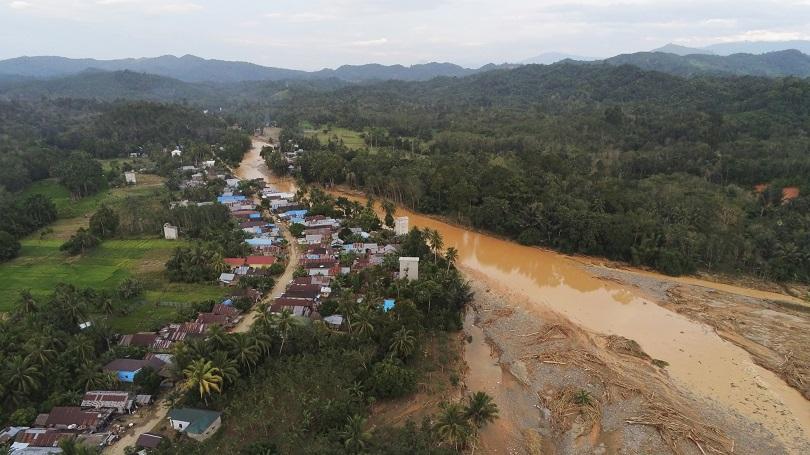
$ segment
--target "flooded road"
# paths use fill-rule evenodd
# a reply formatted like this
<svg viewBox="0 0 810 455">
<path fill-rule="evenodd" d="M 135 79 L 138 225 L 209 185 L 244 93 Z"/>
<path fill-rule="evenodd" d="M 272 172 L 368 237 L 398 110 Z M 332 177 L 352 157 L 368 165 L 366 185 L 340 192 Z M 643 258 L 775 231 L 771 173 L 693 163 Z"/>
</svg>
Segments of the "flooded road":
<svg viewBox="0 0 810 455">
<path fill-rule="evenodd" d="M 747 352 L 719 337 L 710 327 L 693 321 L 642 298 L 631 288 L 596 278 L 576 261 L 557 253 L 524 246 L 433 219 L 399 208 L 396 216 L 409 216 L 411 227 L 436 229 L 441 233 L 446 247 L 454 247 L 460 252 L 457 262 L 460 268 L 474 270 L 493 283 L 499 283 L 527 297 L 526 311 L 555 311 L 586 330 L 607 335 L 616 334 L 637 341 L 649 356 L 668 362 L 667 372 L 678 386 L 709 402 L 716 402 L 720 407 L 731 409 L 770 430 L 789 448 L 795 448 L 810 439 L 810 403 L 775 374 L 755 364 Z M 257 172 L 269 172 L 266 168 L 256 165 Z"/>
<path fill-rule="evenodd" d="M 252 148 L 245 156 L 235 172 L 236 176 L 242 179 L 250 179 L 263 178 L 266 182 L 282 192 L 296 192 L 295 183 L 291 178 L 280 178 L 276 176 L 270 171 L 260 153 L 263 147 L 269 145 L 268 142 L 254 138 L 252 142 Z"/>
</svg>

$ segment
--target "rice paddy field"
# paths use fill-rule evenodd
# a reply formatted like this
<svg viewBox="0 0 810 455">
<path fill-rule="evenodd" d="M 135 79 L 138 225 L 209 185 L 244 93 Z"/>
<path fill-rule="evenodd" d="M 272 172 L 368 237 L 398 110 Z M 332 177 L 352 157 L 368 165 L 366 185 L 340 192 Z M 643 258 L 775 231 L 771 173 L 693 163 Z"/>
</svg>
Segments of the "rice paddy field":
<svg viewBox="0 0 810 455">
<path fill-rule="evenodd" d="M 54 180 L 39 181 L 26 190 L 26 194 L 42 194 L 53 199 L 60 217 L 51 225 L 21 240 L 22 248 L 19 257 L 0 265 L 0 313 L 12 310 L 16 305 L 20 291 L 30 289 L 35 298 L 44 299 L 51 293 L 57 284 L 64 283 L 101 290 L 114 290 L 127 278 L 138 279 L 144 286 L 144 293 L 133 301 L 122 303 L 111 316 L 95 315 L 107 319 L 113 329 L 125 333 L 148 329 L 173 320 L 178 310 L 193 303 L 221 297 L 225 291 L 214 284 L 169 283 L 165 273 L 165 264 L 176 247 L 186 245 L 181 241 L 172 241 L 156 238 L 105 240 L 95 249 L 82 256 L 69 256 L 58 249 L 79 227 L 88 227 L 89 217 L 102 203 L 114 206 L 126 197 L 139 196 L 150 197 L 162 189 L 162 178 L 139 174 L 139 185 L 113 189 L 76 201 L 71 200 L 69 192 Z"/>
<path fill-rule="evenodd" d="M 342 140 L 349 149 L 358 150 L 366 147 L 363 135 L 363 133 L 345 128 L 333 127 L 321 127 L 311 133 L 322 143 L 327 144 L 330 138 L 336 137 Z"/>
</svg>

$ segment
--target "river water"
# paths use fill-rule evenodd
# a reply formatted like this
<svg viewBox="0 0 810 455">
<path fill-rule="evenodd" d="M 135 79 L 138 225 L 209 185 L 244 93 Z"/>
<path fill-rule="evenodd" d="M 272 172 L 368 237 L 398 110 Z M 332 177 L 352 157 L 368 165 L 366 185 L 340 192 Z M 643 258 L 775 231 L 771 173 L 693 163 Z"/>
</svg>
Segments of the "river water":
<svg viewBox="0 0 810 455">
<path fill-rule="evenodd" d="M 677 314 L 641 297 L 631 288 L 596 278 L 575 261 L 561 254 L 521 245 L 469 230 L 399 208 L 396 216 L 408 216 L 411 227 L 436 229 L 441 233 L 446 247 L 455 247 L 459 252 L 458 264 L 527 297 L 531 305 L 565 315 L 571 321 L 592 332 L 608 335 L 615 334 L 637 341 L 647 354 L 670 363 L 666 370 L 677 385 L 706 400 L 735 411 L 768 429 L 783 441 L 786 447 L 791 448 L 810 438 L 810 403 L 775 374 L 755 364 L 746 351 L 722 339 L 709 327 Z M 258 154 L 262 143 L 254 143 L 254 147 L 240 167 L 240 176 L 264 177 L 271 174 Z M 292 182 L 271 177 L 272 182 L 283 191 L 293 190 Z"/>
</svg>

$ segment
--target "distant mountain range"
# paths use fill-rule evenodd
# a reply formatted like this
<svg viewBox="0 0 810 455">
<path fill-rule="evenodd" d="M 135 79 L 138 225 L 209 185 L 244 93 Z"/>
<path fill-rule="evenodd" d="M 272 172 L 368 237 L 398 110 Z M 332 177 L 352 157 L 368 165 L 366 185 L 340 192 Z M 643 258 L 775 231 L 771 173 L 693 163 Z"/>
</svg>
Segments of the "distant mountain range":
<svg viewBox="0 0 810 455">
<path fill-rule="evenodd" d="M 592 57 L 587 57 L 578 55 L 556 52 L 546 52 L 520 62 L 522 64 L 545 64 L 543 65 L 553 64 L 564 60 L 587 61 L 591 61 L 598 60 L 598 58 Z"/>
<path fill-rule="evenodd" d="M 345 65 L 335 69 L 327 69 L 311 72 L 263 66 L 246 62 L 205 59 L 190 55 L 179 57 L 167 55 L 154 58 L 121 59 L 115 60 L 78 59 L 48 56 L 14 58 L 0 61 L 0 77 L 12 75 L 38 79 L 56 78 L 75 75 L 90 70 L 115 71 L 132 71 L 168 77 L 186 82 L 209 82 L 228 83 L 252 81 L 307 80 L 334 78 L 351 82 L 359 82 L 396 79 L 410 81 L 431 79 L 438 76 L 461 77 L 509 65 L 489 65 L 479 68 L 466 68 L 450 63 L 429 63 L 410 66 L 394 65 L 388 66 L 376 64 L 358 65 Z"/>
<path fill-rule="evenodd" d="M 779 43 L 729 43 L 702 48 L 691 48 L 670 44 L 654 51 L 620 55 L 602 60 L 558 53 L 541 54 L 520 64 L 486 65 L 479 68 L 466 68 L 450 63 L 430 63 L 410 66 L 373 64 L 351 65 L 311 72 L 262 66 L 250 63 L 203 59 L 195 56 L 146 58 L 114 60 L 72 59 L 60 57 L 21 57 L 0 61 L 0 98 L 73 97 L 111 100 L 121 98 L 174 101 L 189 100 L 210 104 L 236 100 L 277 99 L 286 95 L 289 89 L 300 87 L 318 90 L 329 90 L 351 84 L 388 80 L 423 81 L 441 77 L 465 77 L 497 70 L 510 70 L 532 63 L 558 65 L 560 60 L 576 65 L 631 65 L 645 70 L 661 72 L 684 77 L 707 75 L 717 76 L 810 77 L 810 56 L 797 50 L 781 50 L 773 52 L 719 55 L 724 52 L 742 49 L 752 50 L 791 46 L 810 52 L 810 42 L 795 41 Z"/>
<path fill-rule="evenodd" d="M 753 54 L 735 54 L 727 56 L 699 54 L 679 55 L 674 53 L 656 52 L 643 52 L 616 56 L 600 61 L 612 65 L 619 65 L 628 64 L 647 70 L 653 70 L 686 77 L 700 75 L 746 75 L 772 77 L 794 76 L 799 77 L 810 77 L 810 56 L 795 50 L 784 50 L 757 55 Z"/>
<path fill-rule="evenodd" d="M 743 53 L 748 54 L 761 54 L 794 49 L 806 54 L 810 54 L 810 40 L 793 40 L 791 41 L 746 41 L 722 43 L 715 44 L 700 48 L 683 46 L 671 43 L 659 48 L 653 50 L 652 52 L 659 52 L 670 53 L 682 56 L 696 54 L 715 55 L 726 56 Z"/>
</svg>

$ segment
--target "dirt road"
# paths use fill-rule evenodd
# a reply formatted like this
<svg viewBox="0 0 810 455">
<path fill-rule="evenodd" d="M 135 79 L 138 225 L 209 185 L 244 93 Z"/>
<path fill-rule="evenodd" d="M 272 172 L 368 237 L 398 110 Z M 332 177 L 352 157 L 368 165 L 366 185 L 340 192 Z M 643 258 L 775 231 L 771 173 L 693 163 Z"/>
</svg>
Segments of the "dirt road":
<svg viewBox="0 0 810 455">
<path fill-rule="evenodd" d="M 278 277 L 273 288 L 264 298 L 263 302 L 271 302 L 285 292 L 287 284 L 292 280 L 300 257 L 300 253 L 298 245 L 295 238 L 290 234 L 289 230 L 284 227 L 282 228 L 285 239 L 289 242 L 289 250 L 287 266 L 283 274 Z M 258 316 L 257 311 L 250 311 L 237 325 L 232 331 L 239 333 L 247 332 L 253 324 Z"/>
<path fill-rule="evenodd" d="M 135 424 L 116 443 L 104 449 L 104 454 L 115 455 L 124 455 L 125 448 L 134 445 L 140 435 L 150 431 L 164 421 L 170 408 L 165 400 L 159 400 L 146 411 L 143 417 L 135 415 L 125 420 L 125 425 L 131 423 Z M 241 179 L 263 177 L 269 184 L 271 180 L 269 171 L 264 172 L 261 166 L 265 164 L 259 153 L 266 142 L 254 141 L 252 149 L 246 154 L 242 164 L 236 171 L 235 175 Z M 294 238 L 287 229 L 282 227 L 282 231 L 286 240 L 290 243 L 288 263 L 284 273 L 278 278 L 274 287 L 266 297 L 265 301 L 274 299 L 283 293 L 287 284 L 292 278 L 299 260 L 299 252 Z M 247 332 L 256 320 L 258 314 L 254 310 L 243 318 L 233 331 L 238 332 Z"/>
<path fill-rule="evenodd" d="M 141 414 L 137 413 L 125 419 L 124 424 L 134 423 L 133 427 L 129 429 L 112 445 L 105 448 L 103 453 L 110 455 L 124 455 L 126 447 L 134 446 L 137 440 L 140 435 L 151 430 L 166 420 L 166 417 L 170 408 L 168 403 L 165 399 L 161 399 L 152 405 Z"/>
</svg>

